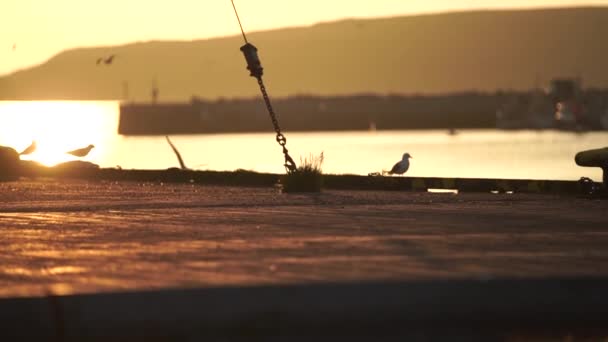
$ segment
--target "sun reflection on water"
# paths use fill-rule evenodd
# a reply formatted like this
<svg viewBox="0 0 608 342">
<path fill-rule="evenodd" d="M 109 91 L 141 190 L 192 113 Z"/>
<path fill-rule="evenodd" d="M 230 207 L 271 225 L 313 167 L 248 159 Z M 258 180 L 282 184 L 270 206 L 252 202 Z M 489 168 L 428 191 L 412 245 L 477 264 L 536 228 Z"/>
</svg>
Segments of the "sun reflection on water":
<svg viewBox="0 0 608 342">
<path fill-rule="evenodd" d="M 52 166 L 62 162 L 73 160 L 95 161 L 103 152 L 108 133 L 113 134 L 116 130 L 116 115 L 109 115 L 115 110 L 116 102 L 37 101 L 35 102 L 4 102 L 0 108 L 0 117 L 2 121 L 0 128 L 0 145 L 13 147 L 18 152 L 22 151 L 34 141 L 38 144 L 34 153 L 22 156 L 22 159 L 36 161 L 48 166 Z M 86 157 L 78 158 L 66 153 L 68 151 L 84 147 L 90 144 L 97 146 Z"/>
<path fill-rule="evenodd" d="M 320 132 L 293 132 L 286 127 L 291 155 L 296 161 L 301 156 L 324 154 L 323 172 L 331 174 L 351 174 L 366 175 L 388 169 L 406 152 L 415 156 L 406 176 L 419 177 L 451 177 L 579 180 L 582 175 L 595 180 L 602 177 L 600 168 L 580 168 L 574 161 L 574 155 L 580 151 L 606 146 L 607 132 L 587 132 L 583 133 L 548 131 L 461 130 L 457 135 L 449 134 L 447 130 Z M 22 156 L 23 160 L 33 160 L 48 166 L 71 160 L 84 160 L 106 168 L 119 167 L 123 169 L 165 169 L 179 166 L 176 156 L 163 136 L 122 136 L 118 134 L 119 101 L 46 101 L 38 102 L 16 101 L 0 101 L 0 145 L 12 147 L 19 152 L 36 140 L 38 147 L 34 153 Z M 261 172 L 284 173 L 283 157 L 271 131 L 258 133 L 172 135 L 171 140 L 178 148 L 188 168 L 200 170 L 231 171 L 241 169 Z M 96 146 L 86 157 L 80 158 L 69 155 L 67 151 L 87 147 L 90 143 Z"/>
</svg>

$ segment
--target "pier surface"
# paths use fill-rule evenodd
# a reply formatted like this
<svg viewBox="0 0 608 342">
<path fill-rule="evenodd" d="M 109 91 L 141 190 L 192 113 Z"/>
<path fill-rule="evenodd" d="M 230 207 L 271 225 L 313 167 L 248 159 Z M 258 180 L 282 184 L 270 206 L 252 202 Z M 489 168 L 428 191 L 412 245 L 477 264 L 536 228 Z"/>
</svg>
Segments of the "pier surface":
<svg viewBox="0 0 608 342">
<path fill-rule="evenodd" d="M 0 297 L 11 298 L 154 291 L 167 289 L 336 284 L 385 283 L 412 283 L 430 281 L 491 281 L 499 279 L 539 280 L 560 278 L 581 279 L 608 277 L 608 202 L 568 196 L 521 194 L 460 194 L 384 191 L 348 191 L 328 190 L 318 194 L 282 194 L 273 188 L 240 187 L 128 182 L 54 180 L 40 180 L 0 183 L 0 238 L 3 248 L 0 258 Z"/>
<path fill-rule="evenodd" d="M 0 256 L 0 297 L 42 295 L 50 291 L 61 294 L 158 288 L 375 280 L 468 279 L 489 279 L 499 277 L 608 276 L 608 202 L 565 196 L 518 194 L 445 194 L 409 192 L 325 191 L 319 194 L 281 194 L 276 189 L 152 183 L 65 181 L 42 180 L 0 183 L 0 224 L 3 252 Z"/>
</svg>

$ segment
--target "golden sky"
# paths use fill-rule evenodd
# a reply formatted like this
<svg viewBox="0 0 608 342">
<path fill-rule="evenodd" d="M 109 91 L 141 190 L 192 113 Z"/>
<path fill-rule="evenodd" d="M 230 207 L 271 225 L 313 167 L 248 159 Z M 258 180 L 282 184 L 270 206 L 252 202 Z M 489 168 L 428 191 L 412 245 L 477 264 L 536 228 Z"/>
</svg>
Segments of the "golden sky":
<svg viewBox="0 0 608 342">
<path fill-rule="evenodd" d="M 87 46 L 112 45 L 151 40 L 188 40 L 240 34 L 230 0 L 174 0 L 170 1 L 130 0 L 2 0 L 0 15 L 0 75 L 43 62 L 65 49 Z M 280 27 L 309 25 L 322 21 L 329 21 L 345 18 L 383 17 L 410 14 L 475 9 L 603 5 L 608 5 L 608 0 L 588 0 L 584 1 L 568 0 L 235 0 L 245 29 L 249 32 Z"/>
</svg>

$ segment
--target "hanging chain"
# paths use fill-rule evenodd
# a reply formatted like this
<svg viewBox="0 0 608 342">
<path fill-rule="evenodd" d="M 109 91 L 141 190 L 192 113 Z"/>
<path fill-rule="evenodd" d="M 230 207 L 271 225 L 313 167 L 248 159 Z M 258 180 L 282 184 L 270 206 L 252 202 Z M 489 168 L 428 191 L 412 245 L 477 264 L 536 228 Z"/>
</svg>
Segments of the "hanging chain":
<svg viewBox="0 0 608 342">
<path fill-rule="evenodd" d="M 250 72 L 250 76 L 255 77 L 257 80 L 273 125 L 276 133 L 276 140 L 281 147 L 283 152 L 285 161 L 284 166 L 287 172 L 291 173 L 297 170 L 296 164 L 290 156 L 286 147 L 287 138 L 282 133 L 278 122 L 262 79 L 263 72 L 263 68 L 257 53 L 257 48 L 248 42 L 245 32 L 243 28 L 233 0 L 231 0 L 233 8 L 241 30 L 245 44 L 240 49 L 243 53 L 247 63 L 247 68 Z"/>
<path fill-rule="evenodd" d="M 264 100 L 276 133 L 276 140 L 278 144 L 282 147 L 285 160 L 285 164 L 284 165 L 288 173 L 289 172 L 294 172 L 297 168 L 295 163 L 289 154 L 286 145 L 287 139 L 282 133 L 275 113 L 272 107 L 271 103 L 261 76 L 260 77 L 256 77 Z"/>
</svg>

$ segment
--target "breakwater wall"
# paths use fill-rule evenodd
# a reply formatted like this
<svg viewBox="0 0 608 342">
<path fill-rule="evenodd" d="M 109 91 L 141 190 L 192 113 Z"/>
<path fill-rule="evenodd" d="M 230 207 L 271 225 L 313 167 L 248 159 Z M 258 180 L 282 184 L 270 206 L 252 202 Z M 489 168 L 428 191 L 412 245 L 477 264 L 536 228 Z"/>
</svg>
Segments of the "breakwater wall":
<svg viewBox="0 0 608 342">
<path fill-rule="evenodd" d="M 496 110 L 507 95 L 495 94 L 462 93 L 464 94 L 436 96 L 390 96 L 366 95 L 331 97 L 297 96 L 273 100 L 273 106 L 278 114 L 281 127 L 287 131 L 325 131 L 391 129 L 495 128 L 496 124 Z M 120 107 L 119 134 L 133 135 L 265 132 L 273 130 L 266 108 L 261 98 L 207 101 L 194 98 L 191 102 L 175 103 L 123 103 Z"/>
</svg>

